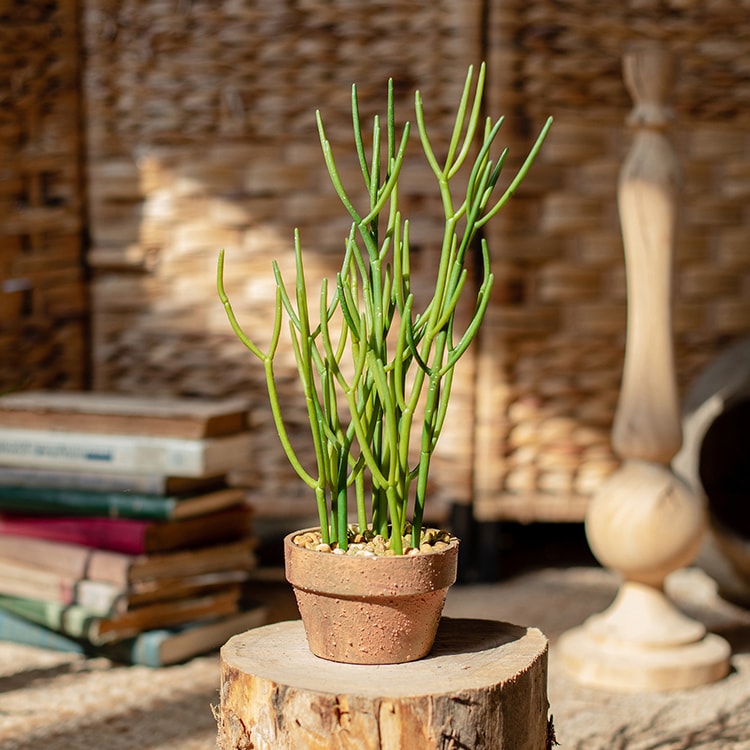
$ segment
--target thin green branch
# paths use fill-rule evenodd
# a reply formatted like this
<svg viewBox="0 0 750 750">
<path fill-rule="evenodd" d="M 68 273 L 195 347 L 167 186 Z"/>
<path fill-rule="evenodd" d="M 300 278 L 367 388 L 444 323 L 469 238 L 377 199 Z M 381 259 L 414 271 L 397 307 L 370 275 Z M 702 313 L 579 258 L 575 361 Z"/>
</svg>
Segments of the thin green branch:
<svg viewBox="0 0 750 750">
<path fill-rule="evenodd" d="M 515 193 L 535 160 L 548 134 L 553 122 L 553 118 L 549 117 L 518 173 L 504 193 L 491 210 L 486 213 L 478 223 L 478 228 L 487 223 L 490 219 L 496 215 L 499 211 Z"/>
</svg>

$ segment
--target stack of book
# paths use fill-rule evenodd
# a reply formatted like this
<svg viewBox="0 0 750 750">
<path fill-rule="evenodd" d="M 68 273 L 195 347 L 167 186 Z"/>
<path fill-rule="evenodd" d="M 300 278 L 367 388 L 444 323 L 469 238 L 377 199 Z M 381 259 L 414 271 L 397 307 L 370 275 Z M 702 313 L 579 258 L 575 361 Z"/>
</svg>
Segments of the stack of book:
<svg viewBox="0 0 750 750">
<path fill-rule="evenodd" d="M 8 640 L 155 666 L 177 662 L 217 647 L 233 634 L 264 623 L 265 609 L 246 600 L 248 576 L 255 565 L 252 512 L 244 489 L 230 486 L 227 475 L 250 460 L 245 402 L 237 400 L 159 399 L 110 394 L 36 391 L 0 396 L 0 640 Z"/>
</svg>

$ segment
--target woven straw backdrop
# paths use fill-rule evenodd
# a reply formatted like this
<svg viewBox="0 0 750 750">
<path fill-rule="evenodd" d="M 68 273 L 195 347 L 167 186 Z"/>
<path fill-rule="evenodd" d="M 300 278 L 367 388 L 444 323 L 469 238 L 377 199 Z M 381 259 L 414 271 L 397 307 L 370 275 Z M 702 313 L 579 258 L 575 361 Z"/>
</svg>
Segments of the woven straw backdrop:
<svg viewBox="0 0 750 750">
<path fill-rule="evenodd" d="M 394 77 L 399 120 L 413 119 L 413 91 L 422 89 L 432 132 L 446 135 L 468 64 L 488 60 L 489 112 L 507 117 L 500 139 L 510 147 L 510 169 L 519 164 L 548 115 L 556 117 L 553 130 L 526 182 L 488 232 L 496 277 L 494 295 L 479 343 L 459 365 L 451 413 L 436 460 L 433 490 L 439 502 L 473 503 L 478 519 L 579 520 L 591 494 L 618 464 L 608 443 L 622 369 L 626 306 L 623 253 L 616 207 L 616 181 L 632 136 L 624 124 L 631 104 L 621 78 L 621 55 L 634 40 L 658 40 L 678 58 L 672 136 L 685 172 L 675 262 L 675 335 L 677 375 L 683 389 L 714 355 L 750 330 L 750 231 L 746 206 L 750 192 L 750 63 L 750 3 L 712 0 L 628 0 L 605 7 L 590 0 L 353 1 L 349 0 L 214 0 L 60 0 L 44 3 L 0 2 L 0 117 L 0 188 L 3 352 L 27 351 L 24 383 L 77 387 L 84 379 L 84 292 L 80 253 L 85 231 L 91 310 L 91 383 L 96 389 L 190 395 L 250 394 L 256 439 L 252 465 L 241 467 L 240 480 L 253 486 L 258 505 L 279 512 L 311 507 L 276 442 L 265 402 L 260 367 L 233 337 L 215 293 L 215 264 L 219 248 L 226 248 L 227 287 L 243 324 L 263 341 L 273 303 L 271 259 L 291 274 L 292 230 L 300 227 L 310 285 L 334 272 L 349 222 L 327 181 L 313 116 L 320 108 L 346 185 L 359 179 L 350 141 L 350 84 L 357 83 L 364 118 L 383 112 L 386 79 Z M 441 231 L 441 208 L 426 164 L 408 173 L 402 192 L 404 212 L 411 215 L 416 277 L 428 281 Z M 279 372 L 292 438 L 304 441 L 306 421 L 289 350 L 280 354 Z M 16 387 L 8 354 L 3 353 L 2 387 Z M 85 164 L 85 193 L 80 184 L 79 163 Z"/>
<path fill-rule="evenodd" d="M 356 82 L 363 121 L 385 114 L 386 84 L 393 77 L 398 121 L 413 120 L 414 88 L 421 88 L 432 133 L 446 138 L 468 65 L 480 61 L 480 3 L 439 2 L 256 2 L 131 2 L 90 2 L 84 20 L 87 65 L 85 83 L 89 114 L 89 174 L 92 239 L 94 360 L 95 386 L 108 389 L 210 395 L 247 392 L 253 397 L 252 419 L 257 439 L 251 465 L 243 467 L 238 480 L 253 486 L 260 511 L 313 510 L 307 490 L 289 467 L 276 439 L 265 397 L 262 368 L 234 338 L 215 292 L 215 266 L 219 248 L 225 248 L 227 288 L 242 325 L 264 345 L 270 334 L 274 296 L 270 261 L 276 257 L 287 279 L 293 277 L 292 232 L 298 226 L 305 251 L 308 287 L 316 291 L 320 277 L 335 275 L 350 222 L 328 181 L 315 126 L 315 110 L 320 108 L 342 178 L 360 202 L 363 196 L 351 131 L 351 85 Z M 474 396 L 472 355 L 461 361 L 454 389 L 453 414 L 436 458 L 436 500 L 470 499 Z M 403 213 L 411 217 L 415 278 L 428 280 L 442 231 L 440 195 L 425 161 L 406 173 L 401 195 Z M 311 460 L 306 413 L 289 344 L 283 344 L 276 367 L 291 438 L 309 464 Z"/>
<path fill-rule="evenodd" d="M 746 205 L 750 189 L 750 139 L 747 134 L 750 69 L 740 51 L 750 44 L 749 4 L 718 2 L 626 2 L 602 6 L 592 2 L 534 2 L 491 3 L 489 61 L 495 74 L 492 107 L 509 112 L 514 137 L 522 144 L 547 113 L 555 116 L 554 128 L 527 182 L 491 235 L 495 265 L 501 280 L 480 347 L 477 399 L 488 407 L 478 409 L 474 510 L 478 518 L 581 519 L 589 497 L 618 464 L 608 445 L 624 354 L 626 299 L 623 252 L 616 206 L 616 182 L 632 136 L 624 124 L 632 103 L 622 81 L 622 55 L 631 44 L 645 40 L 659 41 L 676 58 L 679 71 L 671 102 L 676 116 L 671 133 L 684 173 L 675 261 L 673 320 L 677 377 L 682 390 L 727 343 L 750 332 L 750 230 Z"/>
</svg>

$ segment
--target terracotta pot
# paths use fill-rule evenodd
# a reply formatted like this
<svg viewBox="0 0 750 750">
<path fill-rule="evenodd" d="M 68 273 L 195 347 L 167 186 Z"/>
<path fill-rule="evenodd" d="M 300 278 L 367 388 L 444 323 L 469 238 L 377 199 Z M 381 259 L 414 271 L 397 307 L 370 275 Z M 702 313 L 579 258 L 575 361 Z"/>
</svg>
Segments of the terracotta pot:
<svg viewBox="0 0 750 750">
<path fill-rule="evenodd" d="M 317 656 L 332 661 L 356 664 L 391 664 L 413 661 L 426 655 L 432 647 L 448 589 L 456 579 L 458 540 L 454 540 L 445 550 L 411 556 L 378 557 L 346 556 L 311 550 L 295 545 L 291 540 L 304 530 L 286 536 L 284 542 L 286 578 L 293 586 L 310 649 Z"/>
</svg>

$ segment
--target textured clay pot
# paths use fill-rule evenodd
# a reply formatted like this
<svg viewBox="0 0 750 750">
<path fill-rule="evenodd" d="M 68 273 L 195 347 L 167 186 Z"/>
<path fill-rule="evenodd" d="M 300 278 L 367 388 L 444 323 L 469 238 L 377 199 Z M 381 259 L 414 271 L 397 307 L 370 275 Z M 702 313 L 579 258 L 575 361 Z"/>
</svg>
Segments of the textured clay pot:
<svg viewBox="0 0 750 750">
<path fill-rule="evenodd" d="M 332 661 L 355 664 L 392 664 L 413 661 L 426 655 L 433 645 L 448 589 L 456 581 L 458 540 L 454 540 L 445 550 L 411 556 L 378 557 L 346 556 L 311 550 L 295 545 L 291 540 L 304 530 L 286 536 L 284 543 L 286 579 L 292 584 L 310 648 L 316 656 Z"/>
</svg>

